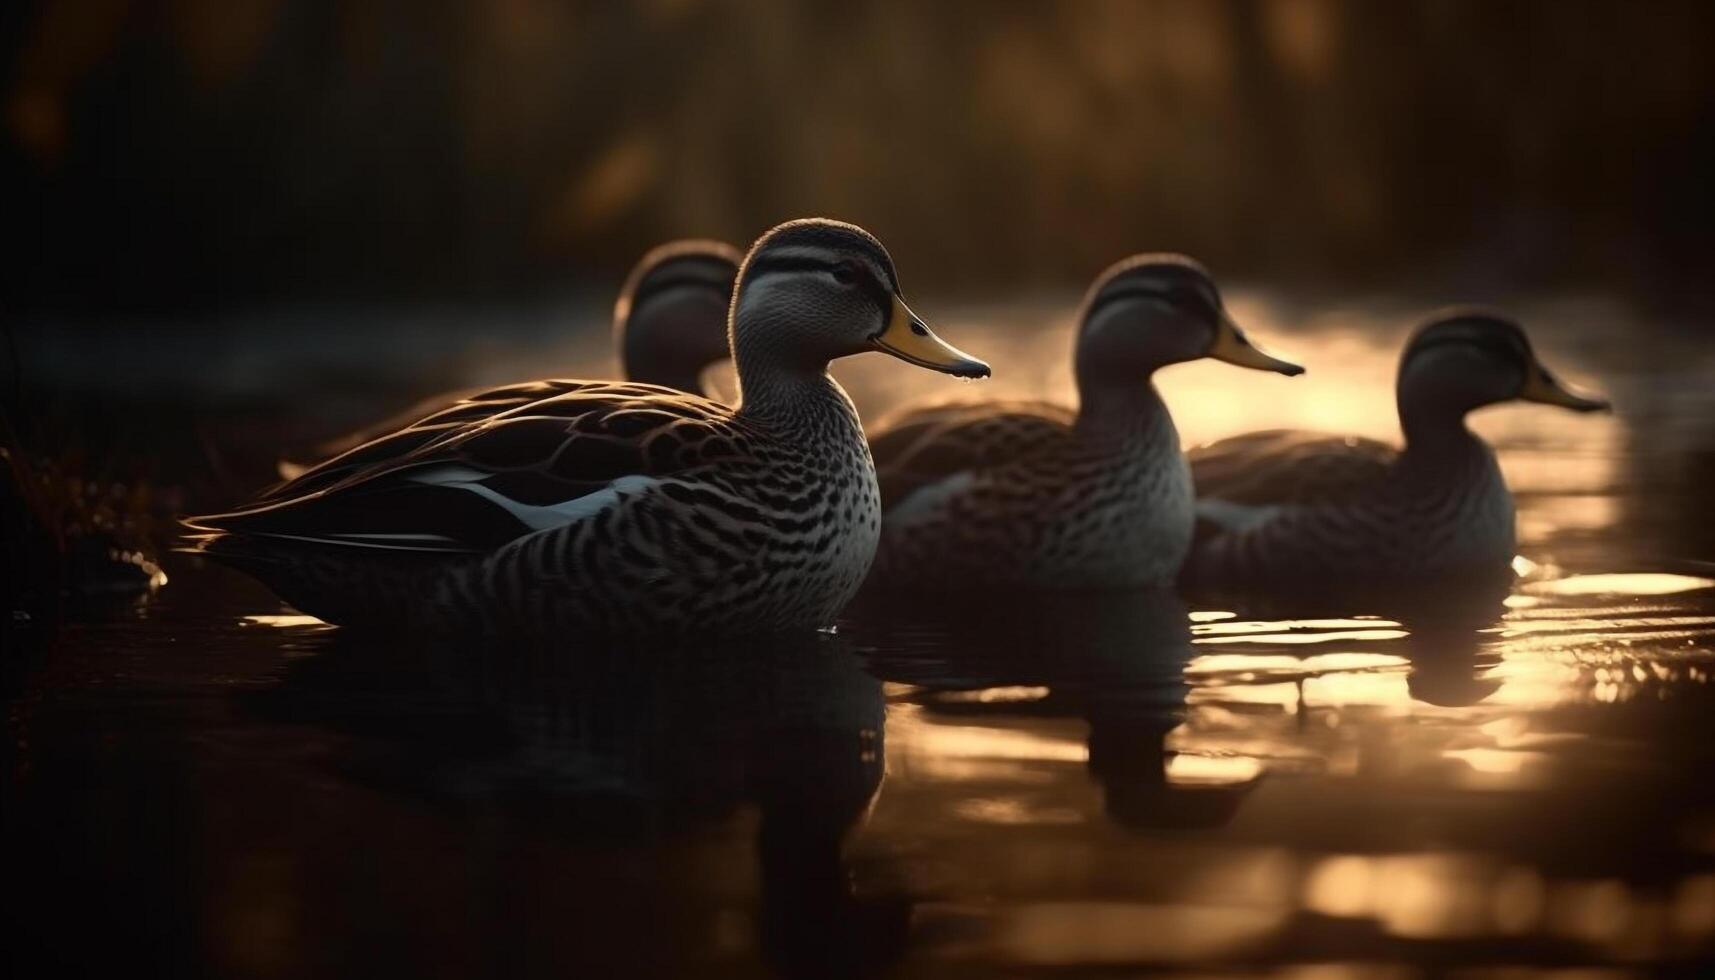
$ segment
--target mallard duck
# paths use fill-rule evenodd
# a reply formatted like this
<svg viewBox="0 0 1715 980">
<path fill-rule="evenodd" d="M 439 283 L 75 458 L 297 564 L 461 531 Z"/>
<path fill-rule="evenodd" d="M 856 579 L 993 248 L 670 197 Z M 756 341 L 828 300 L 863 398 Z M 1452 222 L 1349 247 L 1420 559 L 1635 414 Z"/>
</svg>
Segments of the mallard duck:
<svg viewBox="0 0 1715 980">
<path fill-rule="evenodd" d="M 1286 430 L 1263 431 L 1218 441 L 1189 453 L 1198 499 L 1201 537 L 1186 570 L 1189 582 L 1222 586 L 1299 585 L 1315 588 L 1336 582 L 1378 586 L 1507 573 L 1515 548 L 1513 501 L 1491 449 L 1465 426 L 1467 413 L 1491 405 L 1522 399 L 1584 412 L 1608 409 L 1607 401 L 1568 389 L 1537 359 L 1522 328 L 1504 316 L 1477 310 L 1454 310 L 1432 318 L 1406 343 L 1397 378 L 1397 405 L 1405 442 L 1403 451 L 1372 440 Z"/>
<path fill-rule="evenodd" d="M 1026 403 L 942 406 L 909 413 L 875 436 L 871 443 L 883 492 L 884 526 L 876 580 L 883 586 L 965 587 L 979 585 L 1036 588 L 1114 588 L 1171 583 L 1191 541 L 1192 489 L 1171 416 L 1151 380 L 1156 371 L 1169 365 L 1210 357 L 1247 367 L 1296 376 L 1303 368 L 1257 349 L 1230 318 L 1208 273 L 1195 261 L 1178 255 L 1141 255 L 1121 261 L 1098 277 L 1086 297 L 1073 356 L 1080 403 L 1078 412 Z"/>
<path fill-rule="evenodd" d="M 715 240 L 679 240 L 656 247 L 642 257 L 625 280 L 613 311 L 614 343 L 624 378 L 705 396 L 701 372 L 728 357 L 727 314 L 741 253 L 731 245 Z M 517 405 L 541 397 L 550 381 L 524 386 L 510 385 L 492 389 L 471 389 L 432 396 L 383 421 L 316 446 L 310 455 L 316 460 L 330 459 L 382 436 L 414 424 L 430 422 L 430 417 L 473 401 L 492 411 L 509 398 Z M 277 467 L 283 480 L 295 479 L 312 465 L 283 459 Z"/>
<path fill-rule="evenodd" d="M 729 357 L 727 319 L 735 279 L 742 256 L 733 246 L 715 240 L 681 240 L 658 246 L 643 256 L 625 281 L 614 309 L 615 346 L 625 378 L 662 386 L 706 396 L 701 377 L 703 370 Z"/>
<path fill-rule="evenodd" d="M 876 239 L 858 227 L 820 218 L 782 224 L 760 238 L 745 257 L 730 318 L 741 399 L 732 407 L 658 386 L 604 381 L 554 382 L 531 401 L 529 385 L 506 389 L 493 402 L 473 401 L 322 465 L 243 510 L 191 520 L 194 528 L 217 533 L 203 548 L 253 573 L 296 607 L 331 622 L 365 624 L 415 620 L 449 627 L 565 624 L 593 631 L 743 632 L 827 625 L 855 592 L 870 564 L 880 532 L 879 490 L 856 411 L 826 370 L 830 360 L 875 349 L 956 377 L 987 377 L 989 366 L 941 341 L 903 302 L 889 254 Z"/>
</svg>

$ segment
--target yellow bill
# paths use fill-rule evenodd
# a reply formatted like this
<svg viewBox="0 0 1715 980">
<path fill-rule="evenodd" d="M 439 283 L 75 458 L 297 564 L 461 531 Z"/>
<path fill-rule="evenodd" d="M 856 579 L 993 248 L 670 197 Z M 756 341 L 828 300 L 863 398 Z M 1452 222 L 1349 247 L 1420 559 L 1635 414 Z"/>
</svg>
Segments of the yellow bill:
<svg viewBox="0 0 1715 980">
<path fill-rule="evenodd" d="M 988 377 L 992 371 L 987 363 L 963 352 L 941 340 L 908 307 L 896 294 L 893 299 L 892 315 L 885 329 L 871 339 L 875 347 L 909 363 L 961 377 L 978 378 Z"/>
<path fill-rule="evenodd" d="M 1276 372 L 1288 376 L 1296 376 L 1305 372 L 1305 368 L 1298 364 L 1272 355 L 1253 344 L 1231 318 L 1222 314 L 1216 329 L 1215 339 L 1208 354 L 1211 358 L 1242 367 Z"/>
<path fill-rule="evenodd" d="M 1581 412 L 1607 411 L 1612 407 L 1605 398 L 1579 393 L 1569 388 L 1538 362 L 1531 367 L 1519 397 L 1523 400 L 1558 406 Z"/>
</svg>

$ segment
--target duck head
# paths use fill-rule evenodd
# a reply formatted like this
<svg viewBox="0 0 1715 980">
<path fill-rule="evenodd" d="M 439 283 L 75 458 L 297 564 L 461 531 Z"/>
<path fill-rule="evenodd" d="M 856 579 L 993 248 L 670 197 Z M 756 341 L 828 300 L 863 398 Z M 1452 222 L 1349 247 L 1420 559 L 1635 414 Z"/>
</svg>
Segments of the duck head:
<svg viewBox="0 0 1715 980">
<path fill-rule="evenodd" d="M 1084 304 L 1075 354 L 1076 370 L 1080 386 L 1110 384 L 1132 385 L 1166 366 L 1208 357 L 1239 366 L 1294 376 L 1303 373 L 1304 367 L 1270 354 L 1253 344 L 1227 313 L 1214 282 L 1200 264 L 1187 257 L 1170 254 L 1144 254 L 1122 260 L 1103 273 L 1092 286 Z"/>
<path fill-rule="evenodd" d="M 624 375 L 629 379 L 701 394 L 700 374 L 705 368 L 728 357 L 727 317 L 741 254 L 732 246 L 720 241 L 688 240 L 669 243 L 651 250 L 640 260 L 627 279 L 614 310 L 614 327 Z"/>
<path fill-rule="evenodd" d="M 1537 358 L 1522 327 L 1510 319 L 1484 310 L 1460 309 L 1439 314 L 1419 329 L 1405 346 L 1396 387 L 1400 416 L 1407 433 L 1439 424 L 1458 424 L 1468 412 L 1490 405 L 1519 400 L 1549 404 L 1581 412 L 1603 411 L 1611 407 L 1605 399 L 1579 392 L 1560 381 Z"/>
<path fill-rule="evenodd" d="M 742 377 L 748 369 L 767 364 L 775 368 L 821 371 L 830 360 L 868 351 L 882 351 L 913 364 L 965 378 L 988 377 L 990 366 L 940 340 L 903 300 L 891 258 L 878 240 L 858 226 L 826 219 L 800 219 L 772 228 L 753 245 L 740 269 L 731 318 L 732 343 Z"/>
</svg>

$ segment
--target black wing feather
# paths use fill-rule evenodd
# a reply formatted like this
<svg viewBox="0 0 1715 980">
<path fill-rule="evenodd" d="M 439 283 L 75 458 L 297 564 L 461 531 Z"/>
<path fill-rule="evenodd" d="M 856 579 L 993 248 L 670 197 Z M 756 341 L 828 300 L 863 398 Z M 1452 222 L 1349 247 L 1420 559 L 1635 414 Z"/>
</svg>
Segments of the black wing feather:
<svg viewBox="0 0 1715 980">
<path fill-rule="evenodd" d="M 752 434 L 724 405 L 656 386 L 605 382 L 554 382 L 542 399 L 519 405 L 513 395 L 487 397 L 488 413 L 476 412 L 474 398 L 420 423 L 368 443 L 285 484 L 240 511 L 191 519 L 193 528 L 306 539 L 330 544 L 455 552 L 485 552 L 531 529 L 507 503 L 543 507 L 573 501 L 628 475 L 669 476 L 717 462 L 751 458 Z M 445 416 L 455 410 L 465 418 L 449 421 Z"/>
</svg>

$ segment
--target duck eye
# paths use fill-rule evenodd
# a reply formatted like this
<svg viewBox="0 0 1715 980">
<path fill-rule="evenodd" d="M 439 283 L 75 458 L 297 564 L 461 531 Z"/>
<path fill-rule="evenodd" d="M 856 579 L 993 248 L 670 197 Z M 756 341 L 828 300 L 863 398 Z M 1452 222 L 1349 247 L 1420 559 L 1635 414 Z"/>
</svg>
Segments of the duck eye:
<svg viewBox="0 0 1715 980">
<path fill-rule="evenodd" d="M 849 263 L 841 263 L 833 267 L 832 272 L 833 277 L 841 286 L 851 286 L 857 281 L 857 270 Z"/>
</svg>

